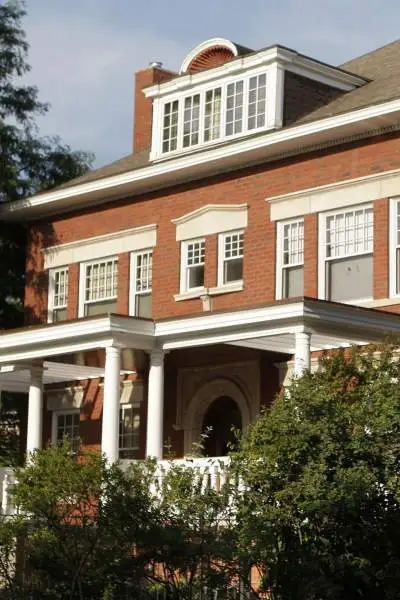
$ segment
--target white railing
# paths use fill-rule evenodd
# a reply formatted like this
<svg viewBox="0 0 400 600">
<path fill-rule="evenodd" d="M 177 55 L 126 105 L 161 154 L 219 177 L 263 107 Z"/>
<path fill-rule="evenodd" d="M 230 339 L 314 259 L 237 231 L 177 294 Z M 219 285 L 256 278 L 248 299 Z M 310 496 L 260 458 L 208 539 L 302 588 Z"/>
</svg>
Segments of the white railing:
<svg viewBox="0 0 400 600">
<path fill-rule="evenodd" d="M 198 480 L 204 489 L 209 488 L 219 491 L 224 484 L 228 482 L 230 458 L 226 456 L 222 457 L 188 457 L 180 459 L 158 461 L 155 474 L 160 487 L 162 483 L 162 480 L 168 472 L 174 466 L 180 466 L 193 469 L 198 477 Z"/>
<path fill-rule="evenodd" d="M 10 492 L 11 487 L 15 484 L 15 480 L 14 473 L 13 469 L 8 467 L 0 467 L 0 504 L 1 502 L 0 514 L 7 515 L 11 515 L 15 513 L 15 509 L 12 503 Z"/>
<path fill-rule="evenodd" d="M 161 488 L 163 479 L 173 465 L 192 468 L 196 473 L 200 482 L 204 489 L 209 488 L 219 491 L 224 484 L 228 482 L 230 458 L 225 456 L 223 457 L 188 457 L 180 459 L 158 461 L 156 466 L 154 488 L 155 493 Z M 16 512 L 11 500 L 10 489 L 16 482 L 13 469 L 6 467 L 0 467 L 0 504 L 1 502 L 0 514 L 11 515 Z M 122 461 L 122 467 L 126 468 L 132 461 Z"/>
</svg>

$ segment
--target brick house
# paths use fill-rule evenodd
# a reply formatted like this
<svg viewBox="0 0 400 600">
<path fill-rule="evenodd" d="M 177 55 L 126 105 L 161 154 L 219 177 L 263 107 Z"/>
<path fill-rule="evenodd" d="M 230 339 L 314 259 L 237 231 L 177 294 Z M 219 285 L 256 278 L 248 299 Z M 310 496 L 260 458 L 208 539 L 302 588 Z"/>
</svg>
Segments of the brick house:
<svg viewBox="0 0 400 600">
<path fill-rule="evenodd" d="M 314 351 L 380 340 L 389 333 L 400 333 L 400 273 L 400 42 L 395 42 L 336 68 L 278 45 L 255 51 L 219 38 L 201 43 L 187 55 L 178 74 L 156 62 L 136 74 L 133 154 L 27 201 L 0 205 L 1 219 L 26 223 L 28 232 L 26 327 L 0 334 L 0 389 L 20 392 L 27 407 L 27 452 L 61 439 L 65 434 L 105 453 L 110 460 L 144 458 L 147 454 L 161 459 L 166 439 L 178 457 L 187 457 L 207 426 L 213 428 L 203 450 L 207 457 L 225 456 L 233 425 L 242 429 L 256 419 L 261 406 L 268 405 L 290 376 L 310 367 Z"/>
</svg>

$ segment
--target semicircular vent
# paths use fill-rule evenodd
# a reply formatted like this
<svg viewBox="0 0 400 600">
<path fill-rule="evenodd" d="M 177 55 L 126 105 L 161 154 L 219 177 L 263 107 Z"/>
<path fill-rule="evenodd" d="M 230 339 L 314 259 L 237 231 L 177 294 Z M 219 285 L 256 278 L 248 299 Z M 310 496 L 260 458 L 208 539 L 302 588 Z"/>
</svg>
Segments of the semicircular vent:
<svg viewBox="0 0 400 600">
<path fill-rule="evenodd" d="M 195 73 L 200 71 L 218 66 L 234 58 L 234 53 L 230 49 L 220 46 L 214 46 L 203 51 L 193 58 L 186 72 L 189 73 Z"/>
</svg>

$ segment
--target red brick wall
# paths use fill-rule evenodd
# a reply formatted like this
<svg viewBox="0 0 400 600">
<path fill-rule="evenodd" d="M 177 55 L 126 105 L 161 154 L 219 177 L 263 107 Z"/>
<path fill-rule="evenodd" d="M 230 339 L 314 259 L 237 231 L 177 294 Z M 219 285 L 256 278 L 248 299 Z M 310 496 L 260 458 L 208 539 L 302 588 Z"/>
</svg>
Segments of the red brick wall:
<svg viewBox="0 0 400 600">
<path fill-rule="evenodd" d="M 151 145 L 152 125 L 152 98 L 146 98 L 142 90 L 154 84 L 166 81 L 176 76 L 177 74 L 160 68 L 150 67 L 146 69 L 136 72 L 135 77 L 134 123 L 133 144 L 133 151 L 136 153 L 150 149 Z"/>
<path fill-rule="evenodd" d="M 157 239 L 153 262 L 153 315 L 156 319 L 202 312 L 201 299 L 175 302 L 172 296 L 179 292 L 180 266 L 180 246 L 176 239 L 176 229 L 171 220 L 207 204 L 248 203 L 248 226 L 245 232 L 244 291 L 213 297 L 213 309 L 221 309 L 251 306 L 273 301 L 275 297 L 275 238 L 276 224 L 269 221 L 269 205 L 266 198 L 321 185 L 368 175 L 400 167 L 400 141 L 396 133 L 364 142 L 353 143 L 342 147 L 308 154 L 298 158 L 287 159 L 226 175 L 217 176 L 200 182 L 190 183 L 166 190 L 114 202 L 57 219 L 49 224 L 37 225 L 44 244 L 50 229 L 59 244 L 156 222 L 158 226 Z M 305 290 L 308 295 L 316 295 L 317 257 L 317 216 L 306 216 L 306 273 Z M 216 285 L 216 268 L 217 236 L 207 238 L 206 267 L 206 286 Z M 381 262 L 387 237 L 382 224 L 383 214 L 380 207 L 377 214 L 376 245 Z M 27 295 L 29 306 L 33 308 L 38 297 L 37 319 L 45 319 L 38 290 L 28 284 Z M 76 266 L 70 273 L 70 315 L 76 307 L 72 298 L 76 296 Z M 126 290 L 128 277 L 126 266 L 120 284 L 124 299 L 120 299 L 120 309 L 127 309 Z M 40 265 L 40 246 L 33 240 L 31 248 L 34 264 Z M 385 292 L 383 282 L 377 280 L 375 292 L 382 296 Z M 375 267 L 375 272 L 379 279 L 379 268 Z"/>
<path fill-rule="evenodd" d="M 389 199 L 382 199 L 374 202 L 374 253 L 373 262 L 374 284 L 374 299 L 387 298 L 389 295 Z"/>
<path fill-rule="evenodd" d="M 305 215 L 304 222 L 304 295 L 311 297 L 318 297 L 318 214 Z"/>
</svg>

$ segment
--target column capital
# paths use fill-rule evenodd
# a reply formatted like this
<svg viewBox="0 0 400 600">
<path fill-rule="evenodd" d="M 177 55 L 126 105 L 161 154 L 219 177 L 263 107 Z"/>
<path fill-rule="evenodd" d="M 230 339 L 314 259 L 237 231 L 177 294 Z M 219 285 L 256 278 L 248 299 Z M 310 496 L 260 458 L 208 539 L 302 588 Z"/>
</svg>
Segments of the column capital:
<svg viewBox="0 0 400 600">
<path fill-rule="evenodd" d="M 163 364 L 164 359 L 166 352 L 159 348 L 153 348 L 149 353 L 151 365 L 157 366 Z"/>
<path fill-rule="evenodd" d="M 116 356 L 114 357 L 120 356 L 122 348 L 120 346 L 116 345 L 112 345 L 110 346 L 106 346 L 105 349 L 106 355 L 111 356 Z"/>
</svg>

